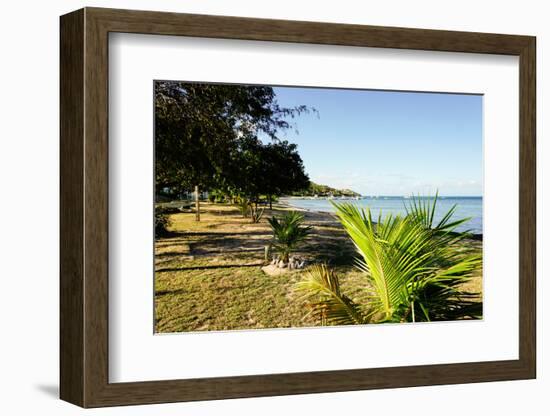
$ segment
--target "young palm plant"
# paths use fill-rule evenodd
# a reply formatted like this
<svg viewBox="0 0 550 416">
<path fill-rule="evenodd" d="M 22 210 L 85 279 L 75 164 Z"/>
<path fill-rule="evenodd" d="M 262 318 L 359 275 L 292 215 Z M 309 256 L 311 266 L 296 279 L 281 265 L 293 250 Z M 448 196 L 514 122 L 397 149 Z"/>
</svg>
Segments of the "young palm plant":
<svg viewBox="0 0 550 416">
<path fill-rule="evenodd" d="M 280 258 L 284 263 L 288 263 L 290 255 L 296 248 L 307 236 L 311 232 L 311 227 L 303 225 L 305 219 L 303 214 L 295 211 L 289 211 L 283 215 L 281 219 L 277 219 L 276 217 L 268 218 L 268 221 L 272 228 L 274 236 L 273 248 L 279 253 Z"/>
<path fill-rule="evenodd" d="M 471 235 L 465 232 L 456 232 L 456 227 L 466 222 L 468 218 L 456 221 L 450 221 L 456 207 L 451 208 L 435 226 L 434 215 L 438 195 L 431 201 L 427 202 L 415 197 L 407 210 L 407 216 L 379 216 L 377 224 L 373 222 L 370 209 L 361 209 L 350 203 L 334 204 L 338 218 L 354 244 L 358 253 L 357 266 L 366 278 L 366 287 L 371 287 L 370 302 L 361 308 L 356 305 L 354 311 L 361 318 L 344 319 L 340 309 L 333 306 L 339 303 L 348 303 L 338 291 L 329 291 L 325 279 L 320 278 L 321 269 L 313 270 L 297 287 L 317 314 L 323 313 L 327 322 L 332 324 L 382 322 L 410 322 L 451 320 L 463 318 L 479 318 L 481 314 L 481 303 L 477 302 L 478 294 L 464 292 L 461 288 L 481 266 L 482 259 L 480 254 L 466 254 L 457 248 Z"/>
</svg>

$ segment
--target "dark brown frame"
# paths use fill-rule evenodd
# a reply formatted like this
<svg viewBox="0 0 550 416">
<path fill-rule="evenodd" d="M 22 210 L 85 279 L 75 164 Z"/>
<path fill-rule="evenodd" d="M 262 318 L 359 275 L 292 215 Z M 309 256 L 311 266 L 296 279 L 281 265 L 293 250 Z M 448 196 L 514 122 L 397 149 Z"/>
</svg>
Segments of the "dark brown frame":
<svg viewBox="0 0 550 416">
<path fill-rule="evenodd" d="M 84 8 L 61 17 L 60 62 L 61 66 L 60 125 L 61 133 L 60 294 L 60 395 L 62 399 L 83 407 L 90 407 L 328 392 L 430 385 L 528 379 L 536 377 L 535 257 L 536 239 L 535 114 L 536 98 L 535 83 L 536 41 L 534 37 L 524 36 L 320 23 L 92 8 Z M 520 173 L 519 332 L 519 359 L 515 360 L 281 374 L 126 383 L 109 383 L 108 376 L 108 63 L 108 32 L 118 32 L 356 46 L 511 55 L 520 56 L 520 141 L 519 145 Z"/>
</svg>

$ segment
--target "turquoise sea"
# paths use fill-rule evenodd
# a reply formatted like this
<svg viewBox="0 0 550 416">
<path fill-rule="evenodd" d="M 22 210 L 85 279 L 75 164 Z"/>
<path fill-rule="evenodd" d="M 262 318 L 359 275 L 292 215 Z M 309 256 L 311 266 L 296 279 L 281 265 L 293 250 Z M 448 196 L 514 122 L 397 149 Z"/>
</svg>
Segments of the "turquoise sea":
<svg viewBox="0 0 550 416">
<path fill-rule="evenodd" d="M 450 196 L 446 197 L 439 197 L 435 215 L 435 221 L 439 220 L 455 203 L 457 206 L 453 219 L 467 218 L 472 218 L 468 222 L 457 228 L 457 231 L 464 231 L 468 230 L 476 234 L 483 234 L 482 220 L 483 212 L 483 206 L 482 197 L 459 197 Z M 405 197 L 387 196 L 378 196 L 376 197 L 362 197 L 359 199 L 342 199 L 334 198 L 333 202 L 350 202 L 361 207 L 370 207 L 374 217 L 378 217 L 378 213 L 381 212 L 383 216 L 387 214 L 405 214 L 405 206 L 410 204 L 411 200 Z M 281 198 L 281 202 L 299 208 L 321 212 L 333 212 L 334 210 L 328 199 L 322 198 L 300 198 L 293 197 L 289 198 Z"/>
</svg>

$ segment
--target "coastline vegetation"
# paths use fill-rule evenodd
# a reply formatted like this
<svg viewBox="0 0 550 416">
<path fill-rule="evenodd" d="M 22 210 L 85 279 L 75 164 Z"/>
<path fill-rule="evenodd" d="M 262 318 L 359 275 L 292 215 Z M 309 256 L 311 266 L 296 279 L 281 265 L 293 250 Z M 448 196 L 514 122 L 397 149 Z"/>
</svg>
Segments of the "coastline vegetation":
<svg viewBox="0 0 550 416">
<path fill-rule="evenodd" d="M 155 192 L 157 196 L 179 195 L 194 192 L 196 221 L 200 221 L 200 194 L 206 190 L 216 198 L 233 202 L 238 199 L 246 202 L 253 221 L 259 217 L 258 206 L 264 196 L 271 208 L 274 196 L 292 192 L 309 187 L 309 181 L 296 145 L 280 139 L 278 134 L 293 127 L 288 120 L 313 110 L 303 106 L 288 108 L 280 106 L 271 87 L 191 83 L 158 80 L 155 84 Z M 269 141 L 265 144 L 261 137 L 266 137 Z"/>
<path fill-rule="evenodd" d="M 310 180 L 309 185 L 306 189 L 304 189 L 294 192 L 290 195 L 294 196 L 313 197 L 359 197 L 362 195 L 350 189 L 338 189 L 325 185 L 318 184 L 311 181 Z"/>
<path fill-rule="evenodd" d="M 480 318 L 482 301 L 481 272 L 482 244 L 469 234 L 455 231 L 467 219 L 453 220 L 454 208 L 438 223 L 434 223 L 437 195 L 432 200 L 413 198 L 406 215 L 381 217 L 373 221 L 371 212 L 346 203 L 334 204 L 336 213 L 307 211 L 290 207 L 280 200 L 280 196 L 333 197 L 357 198 L 359 193 L 315 183 L 310 180 L 296 145 L 280 138 L 282 132 L 295 128 L 292 120 L 315 109 L 305 107 L 281 108 L 271 87 L 156 81 L 155 90 L 155 332 L 163 332 L 296 327 L 394 322 L 410 322 Z"/>
</svg>

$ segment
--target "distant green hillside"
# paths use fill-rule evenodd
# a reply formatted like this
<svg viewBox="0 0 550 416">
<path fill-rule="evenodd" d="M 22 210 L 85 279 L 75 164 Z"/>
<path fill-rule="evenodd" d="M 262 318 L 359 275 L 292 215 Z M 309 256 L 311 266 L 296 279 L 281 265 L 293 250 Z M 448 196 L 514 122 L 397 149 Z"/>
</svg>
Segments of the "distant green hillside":
<svg viewBox="0 0 550 416">
<path fill-rule="evenodd" d="M 294 196 L 314 196 L 325 197 L 329 196 L 340 197 L 344 196 L 349 197 L 361 196 L 360 194 L 348 189 L 338 189 L 330 187 L 326 185 L 317 184 L 311 181 L 309 187 L 305 190 L 293 193 Z"/>
</svg>

